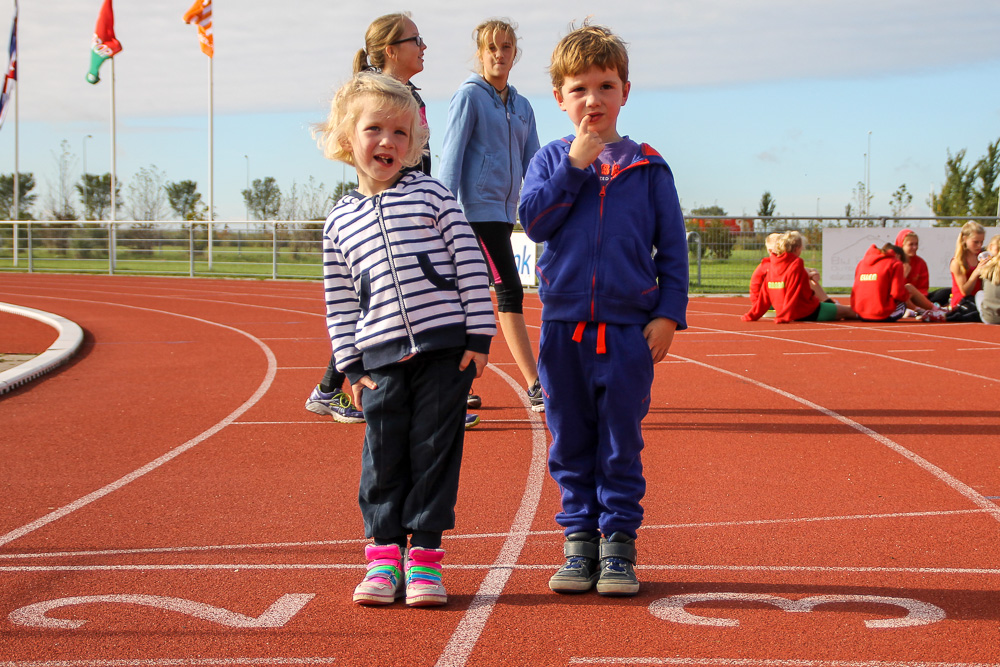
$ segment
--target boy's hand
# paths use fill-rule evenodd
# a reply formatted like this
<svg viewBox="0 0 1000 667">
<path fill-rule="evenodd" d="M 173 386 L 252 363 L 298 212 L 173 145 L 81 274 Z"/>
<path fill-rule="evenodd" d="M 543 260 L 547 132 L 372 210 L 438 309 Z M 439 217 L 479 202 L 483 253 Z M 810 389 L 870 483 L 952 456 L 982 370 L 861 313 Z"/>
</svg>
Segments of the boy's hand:
<svg viewBox="0 0 1000 667">
<path fill-rule="evenodd" d="M 354 403 L 359 410 L 363 410 L 361 397 L 363 388 L 373 389 L 377 389 L 377 384 L 368 376 L 364 376 L 351 386 Z"/>
<path fill-rule="evenodd" d="M 589 113 L 582 118 L 575 137 L 571 145 L 569 153 L 569 160 L 571 165 L 580 169 L 584 169 L 591 165 L 599 156 L 605 145 L 598 133 L 589 130 L 590 118 Z"/>
<path fill-rule="evenodd" d="M 470 362 L 475 362 L 476 371 L 475 378 L 481 378 L 488 363 L 488 355 L 470 350 L 465 350 L 465 351 L 460 363 L 460 370 L 464 371 L 468 366 Z"/>
<path fill-rule="evenodd" d="M 643 329 L 643 333 L 649 347 L 654 365 L 665 357 L 669 350 L 677 325 L 674 321 L 662 317 L 651 320 Z"/>
</svg>

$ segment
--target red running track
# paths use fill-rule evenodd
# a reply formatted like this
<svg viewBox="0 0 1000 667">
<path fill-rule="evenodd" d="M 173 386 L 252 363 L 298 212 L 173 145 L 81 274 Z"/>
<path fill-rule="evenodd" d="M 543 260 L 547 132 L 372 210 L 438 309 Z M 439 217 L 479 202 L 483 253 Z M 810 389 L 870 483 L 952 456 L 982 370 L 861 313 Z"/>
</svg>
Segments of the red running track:
<svg viewBox="0 0 1000 667">
<path fill-rule="evenodd" d="M 552 595 L 545 582 L 561 559 L 561 534 L 553 520 L 559 494 L 545 472 L 545 419 L 524 407 L 510 356 L 499 339 L 477 390 L 484 398 L 483 425 L 468 433 L 456 530 L 446 535 L 449 606 L 440 609 L 364 608 L 351 604 L 351 592 L 363 573 L 363 533 L 356 498 L 362 425 L 339 425 L 303 410 L 304 397 L 321 376 L 328 357 L 319 283 L 20 274 L 0 276 L 0 300 L 66 316 L 86 329 L 85 345 L 70 365 L 0 398 L 2 489 L 0 524 L 0 667 L 115 667 L 183 665 L 672 665 L 810 667 L 1000 667 L 1000 455 L 997 432 L 1000 327 L 967 324 L 743 323 L 747 298 L 692 298 L 689 330 L 677 335 L 671 356 L 659 365 L 646 432 L 647 517 L 638 542 L 642 592 L 630 599 Z M 536 344 L 540 310 L 529 296 L 528 330 Z"/>
</svg>

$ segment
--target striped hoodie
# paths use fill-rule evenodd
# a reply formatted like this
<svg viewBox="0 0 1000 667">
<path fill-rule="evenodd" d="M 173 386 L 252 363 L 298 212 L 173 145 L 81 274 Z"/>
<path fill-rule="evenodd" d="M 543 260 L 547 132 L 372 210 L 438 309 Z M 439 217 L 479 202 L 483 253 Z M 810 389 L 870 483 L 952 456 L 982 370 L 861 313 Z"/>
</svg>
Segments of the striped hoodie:
<svg viewBox="0 0 1000 667">
<path fill-rule="evenodd" d="M 487 353 L 496 330 L 485 263 L 474 234 L 452 194 L 438 181 L 419 172 L 409 172 L 390 189 L 368 198 L 354 190 L 337 202 L 325 223 L 323 237 L 324 284 L 328 329 L 337 366 L 354 383 L 370 369 L 402 361 L 422 352 L 454 347 Z"/>
</svg>

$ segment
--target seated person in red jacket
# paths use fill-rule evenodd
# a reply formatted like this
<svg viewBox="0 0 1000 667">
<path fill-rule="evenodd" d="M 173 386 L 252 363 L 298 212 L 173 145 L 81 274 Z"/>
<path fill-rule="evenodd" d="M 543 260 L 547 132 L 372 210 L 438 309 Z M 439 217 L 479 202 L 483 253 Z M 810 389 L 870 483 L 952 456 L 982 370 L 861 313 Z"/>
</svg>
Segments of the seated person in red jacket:
<svg viewBox="0 0 1000 667">
<path fill-rule="evenodd" d="M 776 324 L 794 321 L 828 321 L 853 318 L 854 314 L 850 308 L 835 302 L 827 296 L 822 287 L 812 281 L 800 256 L 804 246 L 804 238 L 797 230 L 783 233 L 777 240 L 775 246 L 776 255 L 770 258 L 764 280 L 764 284 L 757 302 L 752 304 L 751 310 L 741 317 L 745 322 L 759 319 L 769 307 L 774 307 Z"/>
<path fill-rule="evenodd" d="M 868 321 L 893 322 L 902 318 L 908 307 L 916 310 L 924 321 L 944 321 L 944 311 L 931 302 L 912 285 L 906 282 L 910 268 L 907 254 L 898 246 L 887 243 L 880 248 L 873 244 L 857 266 L 850 304 L 860 319 Z"/>
<path fill-rule="evenodd" d="M 777 240 L 781 235 L 777 233 L 770 233 L 765 240 L 765 248 L 768 254 L 761 261 L 759 265 L 755 269 L 751 277 L 749 287 L 749 293 L 751 304 L 751 313 L 756 310 L 758 302 L 761 297 L 761 292 L 771 258 L 775 253 L 775 244 Z M 764 309 L 765 312 L 771 307 L 768 305 Z"/>
<path fill-rule="evenodd" d="M 906 282 L 914 286 L 919 293 L 927 298 L 929 291 L 929 271 L 926 261 L 917 255 L 919 247 L 919 239 L 916 233 L 911 229 L 905 228 L 898 233 L 894 245 L 901 248 L 910 267 Z"/>
</svg>

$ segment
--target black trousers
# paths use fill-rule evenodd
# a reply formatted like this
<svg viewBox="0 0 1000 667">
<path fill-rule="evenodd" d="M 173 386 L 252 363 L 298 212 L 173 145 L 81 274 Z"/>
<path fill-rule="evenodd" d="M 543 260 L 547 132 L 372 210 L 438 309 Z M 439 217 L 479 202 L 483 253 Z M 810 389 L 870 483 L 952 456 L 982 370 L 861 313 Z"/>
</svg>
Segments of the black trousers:
<svg viewBox="0 0 1000 667">
<path fill-rule="evenodd" d="M 454 528 L 457 494 L 464 439 L 467 396 L 475 374 L 474 363 L 464 371 L 458 370 L 464 349 L 452 348 L 419 354 L 409 360 L 369 371 L 369 376 L 378 386 L 377 390 L 364 389 L 361 398 L 367 425 L 363 447 L 359 501 L 367 537 L 381 544 L 405 544 L 409 534 L 415 547 L 438 548 L 443 531 Z"/>
</svg>

